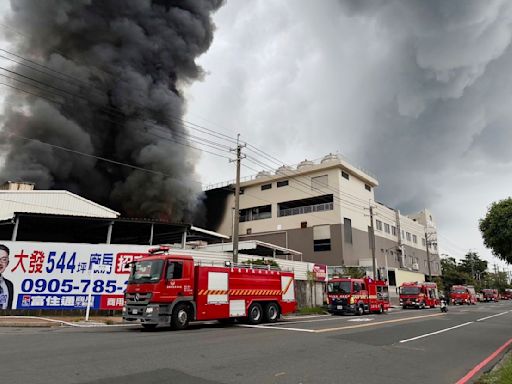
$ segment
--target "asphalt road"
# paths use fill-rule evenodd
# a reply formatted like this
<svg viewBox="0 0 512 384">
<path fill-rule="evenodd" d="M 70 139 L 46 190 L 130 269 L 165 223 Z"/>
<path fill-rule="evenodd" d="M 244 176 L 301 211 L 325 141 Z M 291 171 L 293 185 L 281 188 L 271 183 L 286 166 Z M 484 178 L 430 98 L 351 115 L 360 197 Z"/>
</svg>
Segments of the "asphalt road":
<svg viewBox="0 0 512 384">
<path fill-rule="evenodd" d="M 476 306 L 450 307 L 448 314 L 441 314 L 439 310 L 396 310 L 388 314 L 359 317 L 345 316 L 323 316 L 291 319 L 269 326 L 222 326 L 215 323 L 195 324 L 189 330 L 176 332 L 165 329 L 149 332 L 136 327 L 92 328 L 0 328 L 0 382 L 12 384 L 65 383 L 113 384 L 124 383 L 172 384 L 255 383 L 362 383 L 367 384 L 404 383 L 455 383 L 475 366 L 512 338 L 512 302 L 503 301 L 499 303 L 480 304 Z M 486 368 L 496 362 L 495 358 Z"/>
</svg>

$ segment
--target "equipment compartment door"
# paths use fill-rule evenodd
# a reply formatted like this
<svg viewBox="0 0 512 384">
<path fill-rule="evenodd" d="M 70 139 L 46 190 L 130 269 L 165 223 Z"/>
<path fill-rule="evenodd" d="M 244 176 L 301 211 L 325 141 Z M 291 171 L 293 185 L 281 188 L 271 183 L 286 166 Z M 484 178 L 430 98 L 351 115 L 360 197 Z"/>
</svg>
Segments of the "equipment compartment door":
<svg viewBox="0 0 512 384">
<path fill-rule="evenodd" d="M 286 302 L 290 302 L 295 300 L 294 284 L 293 277 L 289 276 L 281 276 L 281 284 L 282 296 L 282 300 Z"/>
<path fill-rule="evenodd" d="M 222 272 L 208 272 L 208 287 L 207 304 L 228 304 L 228 273 Z"/>
</svg>

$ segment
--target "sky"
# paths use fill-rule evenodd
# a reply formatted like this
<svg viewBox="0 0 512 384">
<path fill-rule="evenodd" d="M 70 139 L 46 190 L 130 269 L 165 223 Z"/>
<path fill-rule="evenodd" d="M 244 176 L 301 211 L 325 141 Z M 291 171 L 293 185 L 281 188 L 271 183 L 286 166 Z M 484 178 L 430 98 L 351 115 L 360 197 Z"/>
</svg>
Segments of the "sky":
<svg viewBox="0 0 512 384">
<path fill-rule="evenodd" d="M 295 164 L 306 158 L 317 159 L 330 152 L 343 154 L 353 163 L 372 171 L 381 183 L 376 192 L 377 199 L 406 213 L 428 208 L 433 212 L 438 226 L 440 251 L 460 259 L 470 249 L 478 252 L 491 263 L 498 262 L 484 246 L 478 228 L 478 220 L 484 216 L 489 203 L 512 196 L 512 139 L 510 99 L 512 95 L 512 2 L 506 0 L 478 1 L 414 1 L 273 1 L 229 1 L 213 16 L 217 27 L 210 50 L 197 60 L 206 72 L 203 81 L 193 83 L 186 91 L 188 106 L 187 120 L 233 137 L 240 133 L 242 139 L 288 164 Z M 224 159 L 203 153 L 198 168 L 204 184 L 234 179 L 234 166 Z M 255 174 L 253 170 L 243 169 L 243 175 Z M 254 169 L 263 169 L 246 161 Z"/>
<path fill-rule="evenodd" d="M 430 208 L 438 225 L 440 251 L 460 259 L 471 248 L 492 263 L 498 262 L 483 245 L 478 226 L 490 203 L 512 195 L 512 128 L 512 109 L 508 106 L 512 93 L 512 4 L 509 0 L 358 0 L 294 1 L 229 0 L 214 15 L 216 29 L 210 49 L 196 61 L 204 70 L 202 80 L 181 84 L 187 103 L 186 121 L 234 137 L 241 134 L 241 140 L 263 150 L 285 164 L 295 164 L 305 159 L 318 159 L 329 153 L 338 153 L 375 174 L 380 184 L 376 191 L 376 199 L 405 213 Z M 195 174 L 205 185 L 234 179 L 235 167 L 228 160 L 202 151 Z M 248 176 L 263 168 L 247 158 L 241 175 Z M 0 15 L 8 11 L 8 0 L 0 0 Z M 278 166 L 267 159 L 257 156 L 263 163 Z M 9 42 L 0 41 L 2 48 Z"/>
</svg>

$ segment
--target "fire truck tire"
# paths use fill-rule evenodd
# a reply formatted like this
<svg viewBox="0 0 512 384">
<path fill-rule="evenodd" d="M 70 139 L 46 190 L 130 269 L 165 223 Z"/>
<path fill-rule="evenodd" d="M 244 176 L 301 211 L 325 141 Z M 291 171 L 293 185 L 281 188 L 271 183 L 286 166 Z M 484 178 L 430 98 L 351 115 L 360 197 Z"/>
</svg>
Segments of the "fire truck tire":
<svg viewBox="0 0 512 384">
<path fill-rule="evenodd" d="M 355 315 L 356 314 L 358 316 L 364 315 L 365 311 L 364 309 L 364 305 L 363 304 L 359 304 L 356 309 Z"/>
<path fill-rule="evenodd" d="M 181 330 L 187 328 L 189 323 L 190 315 L 190 310 L 187 304 L 183 303 L 180 303 L 175 306 L 171 316 L 171 327 L 176 330 Z"/>
<path fill-rule="evenodd" d="M 381 304 L 378 312 L 379 314 L 383 314 L 385 312 L 383 304 L 382 306 Z"/>
<path fill-rule="evenodd" d="M 269 323 L 275 323 L 278 319 L 280 315 L 280 313 L 279 306 L 275 303 L 269 303 L 265 305 L 265 311 L 264 313 L 265 317 L 265 321 Z"/>
<path fill-rule="evenodd" d="M 258 303 L 253 303 L 249 308 L 248 313 L 247 322 L 252 325 L 256 325 L 261 323 L 263 319 L 263 313 L 261 305 Z"/>
</svg>

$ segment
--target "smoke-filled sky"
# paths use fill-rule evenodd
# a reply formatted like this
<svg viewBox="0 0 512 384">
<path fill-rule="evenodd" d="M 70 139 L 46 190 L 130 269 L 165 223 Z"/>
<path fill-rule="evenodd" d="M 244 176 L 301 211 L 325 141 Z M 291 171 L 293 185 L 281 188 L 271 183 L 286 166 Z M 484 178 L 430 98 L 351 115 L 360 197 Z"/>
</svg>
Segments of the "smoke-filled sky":
<svg viewBox="0 0 512 384">
<path fill-rule="evenodd" d="M 434 212 L 440 232 L 439 243 L 444 252 L 460 258 L 470 248 L 477 250 L 489 260 L 495 261 L 484 247 L 477 226 L 490 202 L 512 195 L 512 69 L 512 2 L 508 0 L 430 0 L 264 1 L 229 1 L 214 17 L 217 28 L 212 46 L 199 62 L 208 73 L 203 82 L 193 84 L 188 93 L 188 119 L 232 135 L 239 131 L 244 139 L 290 164 L 337 151 L 376 174 L 380 182 L 377 194 L 378 200 L 407 212 L 428 207 Z M 207 183 L 234 178 L 233 165 L 204 153 L 199 170 Z"/>
<path fill-rule="evenodd" d="M 185 2 L 170 0 L 40 0 L 13 0 L 3 6 L 10 11 L 2 14 L 2 32 L 10 49 L 0 51 L 0 74 L 5 101 L 0 128 L 2 134 L 0 143 L 5 161 L 0 170 L 0 181 L 33 181 L 38 189 L 66 189 L 120 211 L 126 216 L 163 218 L 175 221 L 190 220 L 201 198 L 201 185 L 195 181 L 197 156 L 184 145 L 188 143 L 188 135 L 183 126 L 177 122 L 184 114 L 183 86 L 203 76 L 202 69 L 195 64 L 196 58 L 207 50 L 213 38 L 212 14 L 221 4 L 221 0 L 198 0 Z M 105 158 L 115 162 L 104 162 Z"/>
</svg>

